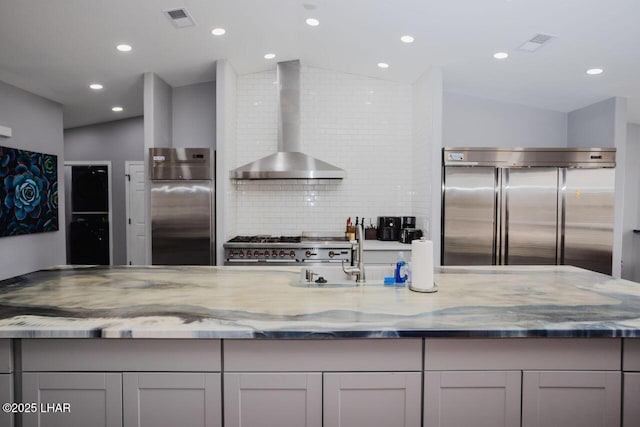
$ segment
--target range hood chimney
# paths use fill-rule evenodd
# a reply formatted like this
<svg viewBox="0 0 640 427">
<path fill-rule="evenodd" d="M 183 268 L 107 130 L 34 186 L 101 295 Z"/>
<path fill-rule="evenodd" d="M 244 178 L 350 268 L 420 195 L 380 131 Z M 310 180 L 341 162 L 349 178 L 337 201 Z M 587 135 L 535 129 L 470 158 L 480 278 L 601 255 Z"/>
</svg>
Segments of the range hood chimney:
<svg viewBox="0 0 640 427">
<path fill-rule="evenodd" d="M 230 177 L 236 179 L 343 179 L 347 173 L 342 169 L 300 152 L 300 63 L 298 59 L 293 61 L 279 62 L 277 66 L 278 98 L 278 151 L 273 154 L 249 163 L 230 171 Z"/>
</svg>

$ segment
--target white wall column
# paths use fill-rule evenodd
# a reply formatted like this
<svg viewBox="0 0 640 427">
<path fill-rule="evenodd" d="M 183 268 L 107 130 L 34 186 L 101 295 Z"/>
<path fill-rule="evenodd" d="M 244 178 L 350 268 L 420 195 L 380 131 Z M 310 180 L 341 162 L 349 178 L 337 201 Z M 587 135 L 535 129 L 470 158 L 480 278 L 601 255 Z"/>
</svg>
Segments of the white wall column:
<svg viewBox="0 0 640 427">
<path fill-rule="evenodd" d="M 224 259 L 223 243 L 235 235 L 237 226 L 236 215 L 237 208 L 236 203 L 236 198 L 232 183 L 229 177 L 229 171 L 236 166 L 236 146 L 235 142 L 237 81 L 237 74 L 227 60 L 217 60 L 216 65 L 216 179 L 216 265 L 223 265 Z"/>
</svg>

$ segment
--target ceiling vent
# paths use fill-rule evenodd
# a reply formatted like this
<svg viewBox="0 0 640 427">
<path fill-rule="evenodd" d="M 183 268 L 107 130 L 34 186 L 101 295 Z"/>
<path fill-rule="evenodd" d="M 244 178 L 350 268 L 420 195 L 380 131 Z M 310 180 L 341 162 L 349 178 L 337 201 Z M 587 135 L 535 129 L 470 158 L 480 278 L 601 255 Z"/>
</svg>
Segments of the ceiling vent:
<svg viewBox="0 0 640 427">
<path fill-rule="evenodd" d="M 178 28 L 182 28 L 196 25 L 186 9 L 182 8 L 179 9 L 166 10 L 162 12 L 171 20 L 171 22 Z"/>
<path fill-rule="evenodd" d="M 549 42 L 556 37 L 551 35 L 545 34 L 537 34 L 520 46 L 518 49 L 524 51 L 530 52 L 534 52 L 543 46 L 549 43 Z"/>
</svg>

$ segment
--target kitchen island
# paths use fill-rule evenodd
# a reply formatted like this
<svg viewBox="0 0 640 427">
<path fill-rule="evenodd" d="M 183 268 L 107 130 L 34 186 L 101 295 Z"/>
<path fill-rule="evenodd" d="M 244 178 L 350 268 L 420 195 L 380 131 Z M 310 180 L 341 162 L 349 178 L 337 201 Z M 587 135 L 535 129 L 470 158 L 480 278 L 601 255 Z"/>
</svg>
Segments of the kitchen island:
<svg viewBox="0 0 640 427">
<path fill-rule="evenodd" d="M 326 288 L 301 284 L 299 269 L 276 267 L 57 267 L 0 282 L 0 395 L 6 401 L 71 402 L 71 413 L 22 414 L 23 425 L 99 425 L 163 425 L 220 426 L 224 426 L 300 425 L 445 426 L 468 425 L 577 425 L 584 426 L 639 425 L 640 372 L 640 284 L 566 266 L 450 267 L 436 269 L 437 294 L 420 294 L 404 288 L 373 286 Z"/>
</svg>

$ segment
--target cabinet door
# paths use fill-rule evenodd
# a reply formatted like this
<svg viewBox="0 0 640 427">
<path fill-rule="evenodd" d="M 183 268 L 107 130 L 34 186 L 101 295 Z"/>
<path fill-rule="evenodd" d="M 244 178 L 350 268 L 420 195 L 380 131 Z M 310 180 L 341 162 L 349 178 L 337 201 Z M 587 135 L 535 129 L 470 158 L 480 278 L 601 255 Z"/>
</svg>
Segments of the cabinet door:
<svg viewBox="0 0 640 427">
<path fill-rule="evenodd" d="M 41 404 L 69 404 L 69 412 L 41 412 L 34 414 L 23 414 L 23 427 L 59 427 L 80 426 L 103 427 L 122 427 L 122 381 L 121 374 L 115 373 L 22 373 L 23 402 L 35 402 Z"/>
<path fill-rule="evenodd" d="M 322 427 L 322 378 L 320 373 L 226 373 L 224 377 L 224 389 L 225 427 Z"/>
<path fill-rule="evenodd" d="M 537 372 L 525 371 L 523 375 L 522 422 L 522 427 L 607 427 L 620 425 L 621 399 L 621 374 L 617 372 L 587 372 L 543 371 Z"/>
<path fill-rule="evenodd" d="M 221 395 L 220 374 L 214 373 L 124 373 L 123 378 L 123 401 L 124 427 L 133 427 L 172 426 L 191 427 L 218 427 L 222 425 L 221 406 Z"/>
<path fill-rule="evenodd" d="M 0 404 L 9 403 L 14 403 L 13 394 L 13 379 L 11 374 L 0 374 Z M 14 427 L 14 415 L 10 413 L 6 413 L 2 410 L 0 413 L 0 426 Z"/>
<path fill-rule="evenodd" d="M 623 427 L 629 427 L 640 426 L 640 406 L 638 403 L 640 400 L 640 373 L 624 373 L 624 386 L 623 397 L 624 401 L 623 406 Z"/>
<path fill-rule="evenodd" d="M 421 389 L 421 373 L 324 373 L 323 403 L 324 409 L 324 427 L 384 427 L 388 426 L 401 427 L 420 427 Z"/>
<path fill-rule="evenodd" d="M 445 371 L 443 372 L 425 372 L 424 388 L 424 425 L 431 427 L 482 426 L 491 427 L 520 427 L 521 399 L 521 371 L 497 372 L 467 372 Z"/>
</svg>

